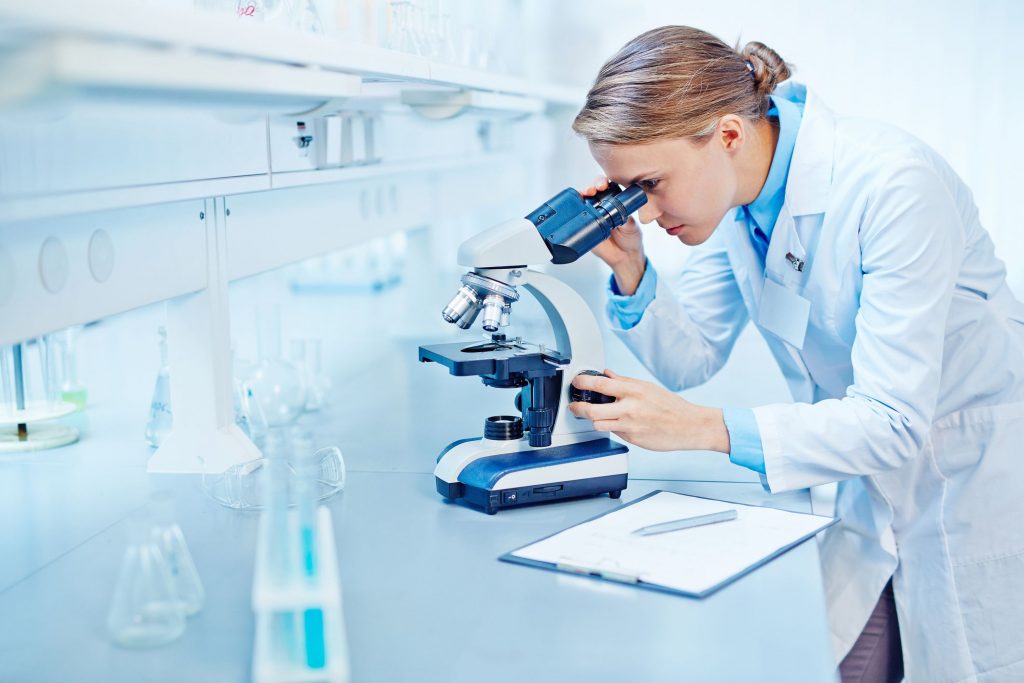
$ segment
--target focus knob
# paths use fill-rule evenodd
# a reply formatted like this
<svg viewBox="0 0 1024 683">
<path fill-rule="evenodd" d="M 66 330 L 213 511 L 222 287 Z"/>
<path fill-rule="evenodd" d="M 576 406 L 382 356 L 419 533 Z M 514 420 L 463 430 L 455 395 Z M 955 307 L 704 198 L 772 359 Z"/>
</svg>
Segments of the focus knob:
<svg viewBox="0 0 1024 683">
<path fill-rule="evenodd" d="M 591 390 L 582 390 L 573 385 L 570 385 L 569 392 L 571 402 L 584 402 L 598 404 L 604 404 L 614 402 L 616 398 Z M 578 374 L 582 375 L 589 375 L 607 377 L 603 373 L 592 370 L 586 370 Z"/>
</svg>

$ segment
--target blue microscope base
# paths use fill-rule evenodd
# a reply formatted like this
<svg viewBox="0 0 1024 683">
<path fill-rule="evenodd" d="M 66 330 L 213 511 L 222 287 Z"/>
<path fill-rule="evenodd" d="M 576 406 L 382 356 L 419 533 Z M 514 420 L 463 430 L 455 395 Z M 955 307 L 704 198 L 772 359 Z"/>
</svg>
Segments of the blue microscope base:
<svg viewBox="0 0 1024 683">
<path fill-rule="evenodd" d="M 622 474 L 498 490 L 494 490 L 468 485 L 461 482 L 449 483 L 435 477 L 437 491 L 448 500 L 453 501 L 461 499 L 489 514 L 494 514 L 500 509 L 550 502 L 557 500 L 599 495 L 606 493 L 613 499 L 617 499 L 628 484 L 628 474 Z"/>
</svg>

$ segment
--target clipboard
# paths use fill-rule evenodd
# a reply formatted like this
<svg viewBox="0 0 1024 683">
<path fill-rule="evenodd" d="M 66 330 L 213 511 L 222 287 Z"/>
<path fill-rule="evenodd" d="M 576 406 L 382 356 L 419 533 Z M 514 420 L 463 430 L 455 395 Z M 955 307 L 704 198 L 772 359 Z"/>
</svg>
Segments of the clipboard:
<svg viewBox="0 0 1024 683">
<path fill-rule="evenodd" d="M 639 588 L 699 599 L 706 597 L 813 537 L 840 520 L 809 513 L 787 511 L 657 490 L 628 503 L 499 556 L 501 561 L 635 586 Z M 648 523 L 689 516 L 677 510 L 717 511 L 723 509 L 736 509 L 739 513 L 738 520 L 646 537 L 635 537 L 627 532 Z"/>
</svg>

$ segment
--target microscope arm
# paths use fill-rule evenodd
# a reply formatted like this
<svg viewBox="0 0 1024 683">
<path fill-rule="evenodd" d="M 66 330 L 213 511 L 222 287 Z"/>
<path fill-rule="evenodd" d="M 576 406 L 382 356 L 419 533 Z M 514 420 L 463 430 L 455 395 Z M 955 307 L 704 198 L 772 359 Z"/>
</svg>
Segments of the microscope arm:
<svg viewBox="0 0 1024 683">
<path fill-rule="evenodd" d="M 565 408 L 569 402 L 569 388 L 573 378 L 585 370 L 603 371 L 605 360 L 602 335 L 595 317 L 584 299 L 572 288 L 560 280 L 543 272 L 522 268 L 476 268 L 478 274 L 515 286 L 522 286 L 539 301 L 552 326 L 557 350 L 561 355 L 571 358 L 569 364 L 564 366 L 561 394 L 552 434 L 572 433 L 592 430 L 592 422 L 574 416 Z"/>
</svg>

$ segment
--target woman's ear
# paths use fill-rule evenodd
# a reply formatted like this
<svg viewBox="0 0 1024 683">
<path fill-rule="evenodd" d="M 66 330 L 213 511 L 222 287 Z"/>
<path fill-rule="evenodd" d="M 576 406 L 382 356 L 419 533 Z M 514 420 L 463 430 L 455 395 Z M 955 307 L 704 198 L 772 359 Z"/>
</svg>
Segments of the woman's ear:
<svg viewBox="0 0 1024 683">
<path fill-rule="evenodd" d="M 742 147 L 746 137 L 746 129 L 744 120 L 739 116 L 732 114 L 727 114 L 720 119 L 714 135 L 727 153 L 734 153 Z"/>
</svg>

